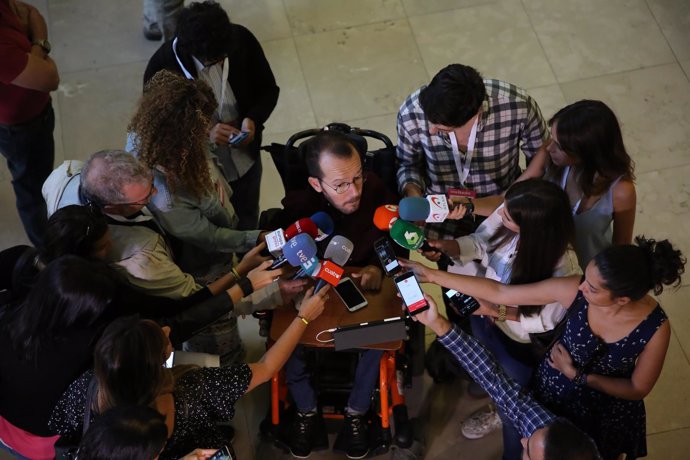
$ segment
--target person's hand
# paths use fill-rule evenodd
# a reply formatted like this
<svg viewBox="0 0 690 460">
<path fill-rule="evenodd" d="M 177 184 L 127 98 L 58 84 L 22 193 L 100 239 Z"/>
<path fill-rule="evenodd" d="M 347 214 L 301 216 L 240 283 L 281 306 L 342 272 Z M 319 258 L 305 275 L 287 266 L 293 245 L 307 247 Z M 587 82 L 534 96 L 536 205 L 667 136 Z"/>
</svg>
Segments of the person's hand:
<svg viewBox="0 0 690 460">
<path fill-rule="evenodd" d="M 273 263 L 269 260 L 267 260 L 249 272 L 246 276 L 250 281 L 254 290 L 258 290 L 268 285 L 282 274 L 283 270 L 280 268 L 273 270 L 266 270 Z"/>
<path fill-rule="evenodd" d="M 237 135 L 241 131 L 231 125 L 224 123 L 216 123 L 212 128 L 210 132 L 210 139 L 212 143 L 219 145 L 228 144 L 230 137 Z"/>
<path fill-rule="evenodd" d="M 325 303 L 328 298 L 327 294 L 330 289 L 330 285 L 327 285 L 317 293 L 313 295 L 313 288 L 311 288 L 306 292 L 303 300 L 300 306 L 299 311 L 300 316 L 301 316 L 309 322 L 315 320 L 323 311 L 325 307 Z"/>
<path fill-rule="evenodd" d="M 474 315 L 486 316 L 492 319 L 496 318 L 496 304 L 486 301 L 482 299 L 476 299 L 480 306 L 473 314 Z"/>
<path fill-rule="evenodd" d="M 255 124 L 253 120 L 249 118 L 244 118 L 241 127 L 241 131 L 247 133 L 247 137 L 241 142 L 236 145 L 241 146 L 245 146 L 251 143 L 255 136 Z"/>
<path fill-rule="evenodd" d="M 430 254 L 436 254 L 436 260 L 441 257 L 441 253 L 444 253 L 453 259 L 457 259 L 460 255 L 460 248 L 457 240 L 453 239 L 448 240 L 446 239 L 437 240 L 435 239 L 426 240 L 430 246 L 439 250 L 441 252 L 427 252 Z"/>
<path fill-rule="evenodd" d="M 402 258 L 398 258 L 398 260 L 403 267 L 409 270 L 413 271 L 418 281 L 421 283 L 431 282 L 430 277 L 435 270 L 431 268 L 416 262 L 406 259 Z"/>
<path fill-rule="evenodd" d="M 303 291 L 305 287 L 308 283 L 308 279 L 300 278 L 302 279 L 290 280 L 279 280 L 278 283 L 283 303 L 284 306 L 289 303 L 299 294 Z"/>
<path fill-rule="evenodd" d="M 449 201 L 449 206 L 451 210 L 445 220 L 459 220 L 464 218 L 467 213 L 467 209 L 464 202 L 456 202 L 451 198 Z"/>
<path fill-rule="evenodd" d="M 369 265 L 356 272 L 351 273 L 352 278 L 360 278 L 360 285 L 363 290 L 380 290 L 382 282 L 383 274 L 381 269 L 373 265 Z"/>
<path fill-rule="evenodd" d="M 559 341 L 554 344 L 548 356 L 549 365 L 553 368 L 559 371 L 571 380 L 575 377 L 577 370 L 573 364 L 571 356 L 565 347 Z"/>
<path fill-rule="evenodd" d="M 448 332 L 451 326 L 447 319 L 440 315 L 436 304 L 432 297 L 424 292 L 424 297 L 429 305 L 429 309 L 412 316 L 413 320 L 418 321 L 431 329 L 439 336 L 443 335 Z"/>
<path fill-rule="evenodd" d="M 262 242 L 256 246 L 246 253 L 236 267 L 236 269 L 241 276 L 243 276 L 264 262 L 270 260 L 270 257 L 264 257 L 259 253 L 266 247 L 266 243 Z"/>
<path fill-rule="evenodd" d="M 197 448 L 197 449 L 181 458 L 180 460 L 205 460 L 209 458 L 214 455 L 217 451 L 217 449 L 201 449 Z"/>
<path fill-rule="evenodd" d="M 432 262 L 437 262 L 440 260 L 442 253 L 438 251 L 424 251 L 420 249 L 417 251 L 422 254 L 426 259 Z"/>
</svg>

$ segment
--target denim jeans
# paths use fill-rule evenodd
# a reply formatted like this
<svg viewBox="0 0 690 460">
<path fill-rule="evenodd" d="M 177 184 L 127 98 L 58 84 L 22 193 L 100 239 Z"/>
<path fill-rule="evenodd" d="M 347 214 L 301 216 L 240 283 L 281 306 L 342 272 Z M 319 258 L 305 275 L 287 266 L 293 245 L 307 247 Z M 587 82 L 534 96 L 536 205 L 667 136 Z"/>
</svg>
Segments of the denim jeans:
<svg viewBox="0 0 690 460">
<path fill-rule="evenodd" d="M 529 383 L 534 369 L 530 363 L 522 362 L 507 352 L 506 338 L 500 330 L 487 319 L 477 316 L 472 316 L 471 323 L 474 337 L 487 348 L 491 351 L 505 373 L 524 387 Z M 508 420 L 499 409 L 499 415 L 503 423 L 503 460 L 519 460 L 522 456 L 521 436 L 509 419 Z"/>
<path fill-rule="evenodd" d="M 362 350 L 357 365 L 352 389 L 348 399 L 348 407 L 358 413 L 365 413 L 369 410 L 372 393 L 375 389 L 379 375 L 379 363 L 384 351 L 376 350 Z M 317 408 L 316 394 L 310 381 L 311 376 L 307 368 L 303 346 L 297 346 L 285 365 L 286 382 L 290 393 L 299 412 L 310 412 Z"/>
<path fill-rule="evenodd" d="M 47 223 L 47 208 L 41 190 L 44 182 L 53 170 L 54 154 L 54 143 L 53 134 L 55 119 L 51 102 L 49 101 L 43 111 L 33 119 L 24 123 L 13 125 L 0 125 L 0 152 L 5 158 L 12 177 L 12 183 L 16 198 L 16 207 L 26 233 L 33 245 L 39 247 L 42 243 Z"/>
</svg>

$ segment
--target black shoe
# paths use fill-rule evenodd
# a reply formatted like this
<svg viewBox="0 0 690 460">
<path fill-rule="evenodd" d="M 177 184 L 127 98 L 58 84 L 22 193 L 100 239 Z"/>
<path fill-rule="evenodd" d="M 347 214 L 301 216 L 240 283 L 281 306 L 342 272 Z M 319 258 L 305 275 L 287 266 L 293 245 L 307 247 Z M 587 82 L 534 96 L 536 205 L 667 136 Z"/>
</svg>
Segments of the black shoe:
<svg viewBox="0 0 690 460">
<path fill-rule="evenodd" d="M 158 23 L 154 22 L 144 26 L 143 31 L 144 37 L 149 40 L 154 41 L 160 41 L 163 35 Z"/>
<path fill-rule="evenodd" d="M 334 446 L 334 451 L 339 451 L 343 452 L 351 459 L 360 459 L 366 457 L 369 452 L 369 432 L 368 421 L 364 415 L 356 415 L 346 414 L 344 422 Z"/>
<path fill-rule="evenodd" d="M 327 438 L 321 417 L 315 412 L 305 413 L 297 412 L 290 428 L 288 443 L 291 455 L 296 458 L 308 458 L 313 450 L 327 448 L 328 444 Z M 325 447 L 323 439 L 325 436 Z"/>
</svg>

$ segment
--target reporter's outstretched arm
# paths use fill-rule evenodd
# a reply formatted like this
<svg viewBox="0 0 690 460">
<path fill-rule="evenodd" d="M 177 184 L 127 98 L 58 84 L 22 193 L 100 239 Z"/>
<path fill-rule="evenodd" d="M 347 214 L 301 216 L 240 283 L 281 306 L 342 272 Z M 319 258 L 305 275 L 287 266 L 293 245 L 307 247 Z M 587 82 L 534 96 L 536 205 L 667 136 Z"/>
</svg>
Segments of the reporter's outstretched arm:
<svg viewBox="0 0 690 460">
<path fill-rule="evenodd" d="M 252 377 L 249 385 L 246 392 L 248 392 L 257 386 L 271 379 L 273 375 L 281 369 L 294 350 L 306 328 L 308 323 L 315 319 L 323 312 L 325 303 L 330 286 L 326 286 L 317 293 L 313 295 L 313 289 L 308 290 L 302 303 L 298 314 L 289 326 L 275 343 L 264 355 L 258 362 L 249 364 L 252 373 Z"/>
</svg>

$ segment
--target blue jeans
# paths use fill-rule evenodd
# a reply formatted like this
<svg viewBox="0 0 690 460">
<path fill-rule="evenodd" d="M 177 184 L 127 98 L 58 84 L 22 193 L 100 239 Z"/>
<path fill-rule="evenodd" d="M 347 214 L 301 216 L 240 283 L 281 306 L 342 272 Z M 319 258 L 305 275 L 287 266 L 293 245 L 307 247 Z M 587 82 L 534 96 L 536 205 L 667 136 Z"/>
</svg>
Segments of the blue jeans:
<svg viewBox="0 0 690 460">
<path fill-rule="evenodd" d="M 474 337 L 487 348 L 491 351 L 505 373 L 524 387 L 529 383 L 534 369 L 531 364 L 517 359 L 507 351 L 506 336 L 494 325 L 488 319 L 477 316 L 471 316 L 471 324 Z M 522 455 L 521 435 L 509 420 L 499 409 L 499 415 L 503 423 L 503 460 L 520 460 Z"/>
<path fill-rule="evenodd" d="M 384 351 L 376 350 L 362 350 L 357 365 L 352 389 L 348 399 L 348 407 L 358 413 L 365 413 L 369 409 L 372 394 L 376 386 L 379 375 L 379 363 Z M 299 412 L 310 412 L 317 408 L 316 394 L 310 381 L 311 376 L 307 368 L 303 346 L 297 346 L 285 365 L 286 382 L 291 395 Z"/>
<path fill-rule="evenodd" d="M 44 182 L 53 170 L 54 154 L 54 143 L 53 134 L 55 118 L 51 102 L 49 100 L 43 111 L 33 119 L 21 124 L 9 125 L 0 125 L 0 152 L 5 158 L 12 177 L 12 183 L 16 198 L 16 207 L 26 233 L 33 245 L 37 247 L 41 246 L 47 224 L 47 209 L 41 190 Z"/>
</svg>

